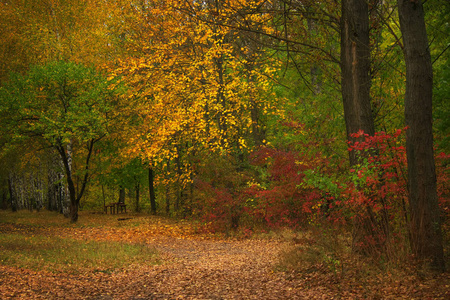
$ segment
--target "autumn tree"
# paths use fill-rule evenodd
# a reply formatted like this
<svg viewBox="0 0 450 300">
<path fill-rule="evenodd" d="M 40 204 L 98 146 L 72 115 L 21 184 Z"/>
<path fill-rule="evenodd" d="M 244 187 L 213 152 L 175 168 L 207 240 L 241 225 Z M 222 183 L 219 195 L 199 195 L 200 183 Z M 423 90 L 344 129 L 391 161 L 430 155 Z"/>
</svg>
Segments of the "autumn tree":
<svg viewBox="0 0 450 300">
<path fill-rule="evenodd" d="M 347 130 L 348 140 L 353 140 L 351 134 L 361 130 L 370 135 L 375 134 L 374 122 L 372 114 L 370 98 L 370 88 L 371 84 L 370 71 L 369 17 L 368 5 L 366 1 L 358 0 L 342 0 L 341 33 L 341 81 L 342 95 L 344 106 L 345 121 Z M 358 163 L 358 158 L 353 155 L 349 156 L 351 165 Z"/>
<path fill-rule="evenodd" d="M 436 177 L 433 147 L 432 116 L 432 105 L 433 73 L 425 23 L 423 6 L 422 1 L 412 1 L 398 0 L 398 8 L 401 28 L 404 44 L 404 51 L 406 66 L 405 122 L 408 127 L 406 145 L 407 152 L 409 199 L 411 219 L 411 244 L 412 252 L 420 259 L 430 259 L 433 268 L 440 271 L 444 270 L 443 248 L 440 215 L 436 187 Z"/>
<path fill-rule="evenodd" d="M 6 79 L 9 72 L 21 72 L 27 70 L 31 65 L 60 59 L 99 65 L 115 57 L 117 47 L 113 48 L 116 44 L 107 33 L 108 26 L 114 13 L 114 7 L 113 2 L 109 1 L 90 0 L 84 1 L 50 0 L 33 0 L 25 1 L 11 0 L 9 1 L 1 1 L 0 6 L 0 42 L 2 46 L 0 54 L 0 81 Z"/>
<path fill-rule="evenodd" d="M 43 147 L 53 147 L 59 155 L 63 164 L 70 197 L 70 215 L 72 223 L 78 220 L 78 207 L 89 179 L 89 168 L 95 144 L 109 133 L 110 120 L 114 117 L 114 105 L 120 90 L 115 83 L 107 80 L 104 76 L 94 69 L 78 64 L 61 61 L 33 67 L 27 75 L 11 74 L 9 81 L 2 86 L 0 90 L 2 99 L 1 114 L 7 117 L 3 130 L 11 135 L 12 142 L 23 143 L 30 139 L 39 141 Z M 72 162 L 74 158 L 83 161 L 78 170 L 74 170 Z M 79 174 L 82 178 L 77 190 L 75 179 L 75 174 Z"/>
<path fill-rule="evenodd" d="M 178 188 L 177 197 L 174 207 L 181 207 L 186 191 L 193 176 L 193 161 L 197 157 L 210 154 L 217 155 L 226 154 L 239 155 L 250 145 L 263 142 L 260 114 L 266 104 L 260 98 L 270 88 L 267 78 L 262 74 L 271 72 L 272 67 L 255 64 L 249 67 L 258 57 L 258 52 L 250 55 L 251 51 L 236 30 L 216 24 L 215 20 L 226 16 L 229 8 L 218 1 L 195 2 L 177 1 L 136 1 L 130 6 L 124 7 L 123 16 L 128 26 L 125 31 L 125 42 L 129 56 L 121 61 L 119 68 L 112 66 L 113 73 L 123 76 L 133 89 L 133 95 L 129 101 L 133 101 L 134 113 L 141 119 L 141 127 L 130 128 L 134 133 L 129 141 L 129 155 L 137 155 L 152 163 L 155 168 L 159 165 L 172 165 Z M 257 136 L 252 134 L 253 129 L 258 131 Z"/>
</svg>

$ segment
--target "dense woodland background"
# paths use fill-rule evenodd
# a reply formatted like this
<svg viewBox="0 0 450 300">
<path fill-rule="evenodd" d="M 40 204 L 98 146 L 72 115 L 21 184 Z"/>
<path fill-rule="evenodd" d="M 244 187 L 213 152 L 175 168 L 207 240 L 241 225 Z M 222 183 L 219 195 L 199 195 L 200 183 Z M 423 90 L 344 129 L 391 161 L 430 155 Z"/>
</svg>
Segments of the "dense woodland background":
<svg viewBox="0 0 450 300">
<path fill-rule="evenodd" d="M 432 268 L 443 270 L 449 248 L 450 96 L 450 2 L 445 0 L 412 1 L 370 0 L 279 1 L 101 0 L 1 0 L 0 5 L 0 165 L 0 204 L 3 209 L 55 210 L 65 214 L 76 223 L 79 209 L 102 211 L 105 204 L 124 200 L 131 210 L 198 220 L 201 230 L 231 234 L 236 230 L 249 235 L 256 231 L 288 227 L 299 229 L 311 226 L 324 229 L 333 228 L 352 235 L 354 250 L 364 254 L 393 258 L 412 253 L 420 258 L 432 260 Z"/>
</svg>

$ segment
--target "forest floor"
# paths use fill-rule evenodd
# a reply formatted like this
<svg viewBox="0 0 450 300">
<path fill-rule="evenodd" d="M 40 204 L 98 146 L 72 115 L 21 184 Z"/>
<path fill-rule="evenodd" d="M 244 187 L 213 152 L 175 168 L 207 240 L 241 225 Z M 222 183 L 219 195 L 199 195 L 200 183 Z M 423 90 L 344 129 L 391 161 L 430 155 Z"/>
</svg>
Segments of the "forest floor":
<svg viewBox="0 0 450 300">
<path fill-rule="evenodd" d="M 159 217 L 128 215 L 101 215 L 81 214 L 79 224 L 69 225 L 67 219 L 47 212 L 15 214 L 0 212 L 0 256 L 0 299 L 7 299 L 450 299 L 450 274 L 431 275 L 427 273 L 385 270 L 374 271 L 361 263 L 345 261 L 342 257 L 338 263 L 330 263 L 329 256 L 320 256 L 324 261 L 304 262 L 309 266 L 301 271 L 290 269 L 282 264 L 291 251 L 308 251 L 309 238 L 297 239 L 296 235 L 281 233 L 250 238 L 222 238 L 214 235 L 197 233 L 195 227 L 190 222 L 177 222 Z M 47 256 L 31 254 L 36 246 L 41 254 L 56 246 L 52 244 L 68 239 L 87 245 L 93 241 L 104 243 L 111 246 L 115 243 L 138 245 L 154 250 L 156 254 L 147 258 L 144 248 L 122 266 L 101 267 L 91 266 L 87 260 L 96 253 L 89 253 L 72 261 L 75 266 L 60 266 Z M 43 239 L 48 239 L 50 244 L 42 244 Z M 66 251 L 76 251 L 68 245 Z"/>
</svg>

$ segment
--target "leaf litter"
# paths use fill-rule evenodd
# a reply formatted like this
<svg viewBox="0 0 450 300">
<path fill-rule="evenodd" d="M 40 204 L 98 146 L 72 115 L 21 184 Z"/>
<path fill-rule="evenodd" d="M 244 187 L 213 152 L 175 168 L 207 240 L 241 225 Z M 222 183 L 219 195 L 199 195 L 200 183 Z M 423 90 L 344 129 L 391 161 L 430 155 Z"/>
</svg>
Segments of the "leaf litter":
<svg viewBox="0 0 450 300">
<path fill-rule="evenodd" d="M 138 224 L 122 226 L 107 223 L 100 226 L 35 226 L 20 224 L 0 223 L 0 233 L 13 232 L 52 235 L 83 240 L 116 241 L 131 243 L 142 243 L 157 250 L 161 264 L 156 265 L 146 264 L 131 264 L 123 268 L 110 271 L 92 269 L 74 274 L 44 270 L 34 270 L 27 268 L 0 264 L 0 299 L 449 299 L 449 273 L 437 277 L 420 280 L 416 275 L 401 279 L 385 277 L 370 278 L 365 282 L 353 281 L 351 271 L 344 276 L 331 272 L 319 267 L 302 274 L 294 271 L 277 269 L 280 259 L 280 253 L 292 247 L 292 241 L 272 238 L 256 239 L 226 239 L 204 234 L 197 234 L 193 225 L 186 222 L 173 222 L 154 217 Z"/>
</svg>

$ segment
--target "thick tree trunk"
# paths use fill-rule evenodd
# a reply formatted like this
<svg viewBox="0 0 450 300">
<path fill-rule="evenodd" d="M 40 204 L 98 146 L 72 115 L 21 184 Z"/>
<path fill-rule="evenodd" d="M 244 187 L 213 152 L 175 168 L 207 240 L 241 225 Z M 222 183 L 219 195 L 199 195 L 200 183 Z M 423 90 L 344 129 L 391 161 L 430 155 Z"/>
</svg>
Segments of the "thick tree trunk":
<svg viewBox="0 0 450 300">
<path fill-rule="evenodd" d="M 78 211 L 81 199 L 84 193 L 89 177 L 88 173 L 90 160 L 93 150 L 94 143 L 99 140 L 90 140 L 87 144 L 87 149 L 88 151 L 85 164 L 85 173 L 82 180 L 80 191 L 77 196 L 75 184 L 73 180 L 72 171 L 72 145 L 69 143 L 67 146 L 67 150 L 61 143 L 55 147 L 60 155 L 64 168 L 66 175 L 66 179 L 69 192 L 70 205 L 70 209 L 69 213 L 72 224 L 78 221 Z"/>
<path fill-rule="evenodd" d="M 68 177 L 67 180 L 69 192 L 70 206 L 69 216 L 70 216 L 71 223 L 76 223 L 78 219 L 78 210 L 79 206 L 78 202 L 76 198 L 76 191 L 74 183 L 72 179 L 72 177 Z"/>
<path fill-rule="evenodd" d="M 348 140 L 352 141 L 356 140 L 349 135 L 361 130 L 370 135 L 374 135 L 375 131 L 370 99 L 370 88 L 371 84 L 370 71 L 369 19 L 369 14 L 367 1 L 363 0 L 342 0 L 341 33 L 341 84 L 344 109 L 344 114 Z M 359 162 L 354 151 L 350 151 L 350 162 L 352 165 Z"/>
<path fill-rule="evenodd" d="M 76 223 L 78 219 L 78 212 L 79 204 L 77 200 L 76 193 L 75 185 L 73 181 L 71 176 L 67 176 L 67 180 L 69 192 L 70 206 L 70 212 L 69 212 L 71 223 Z"/>
<path fill-rule="evenodd" d="M 375 133 L 375 129 L 371 106 L 370 93 L 371 82 L 370 71 L 370 58 L 369 15 L 368 4 L 366 0 L 342 0 L 341 33 L 341 85 L 347 136 L 348 141 L 354 142 L 358 140 L 350 135 L 361 130 L 372 137 Z M 353 250 L 361 253 L 372 254 L 381 251 L 384 246 L 382 243 L 383 238 L 378 238 L 380 225 L 376 222 L 372 208 L 368 205 L 354 218 L 353 239 Z M 349 155 L 350 165 L 360 164 L 365 155 L 350 150 Z M 374 238 L 377 242 L 375 247 L 365 245 L 367 237 Z"/>
<path fill-rule="evenodd" d="M 72 178 L 71 157 L 71 152 L 69 148 L 66 154 L 66 149 L 62 146 L 58 146 L 57 149 L 61 157 L 62 162 L 64 166 L 64 168 L 66 175 L 66 180 L 69 193 L 69 212 L 70 219 L 72 223 L 76 223 L 78 219 L 78 210 L 79 204 L 77 200 L 75 185 Z"/>
<path fill-rule="evenodd" d="M 423 5 L 421 0 L 398 0 L 398 7 L 401 30 L 403 36 L 406 71 L 405 118 L 406 125 L 408 125 L 406 147 L 407 152 L 409 196 L 411 219 L 411 243 L 412 251 L 420 260 L 431 260 L 431 267 L 440 271 L 444 270 L 443 248 L 440 215 L 438 203 L 433 145 L 432 122 L 432 95 L 433 75 L 424 17 Z"/>
</svg>

